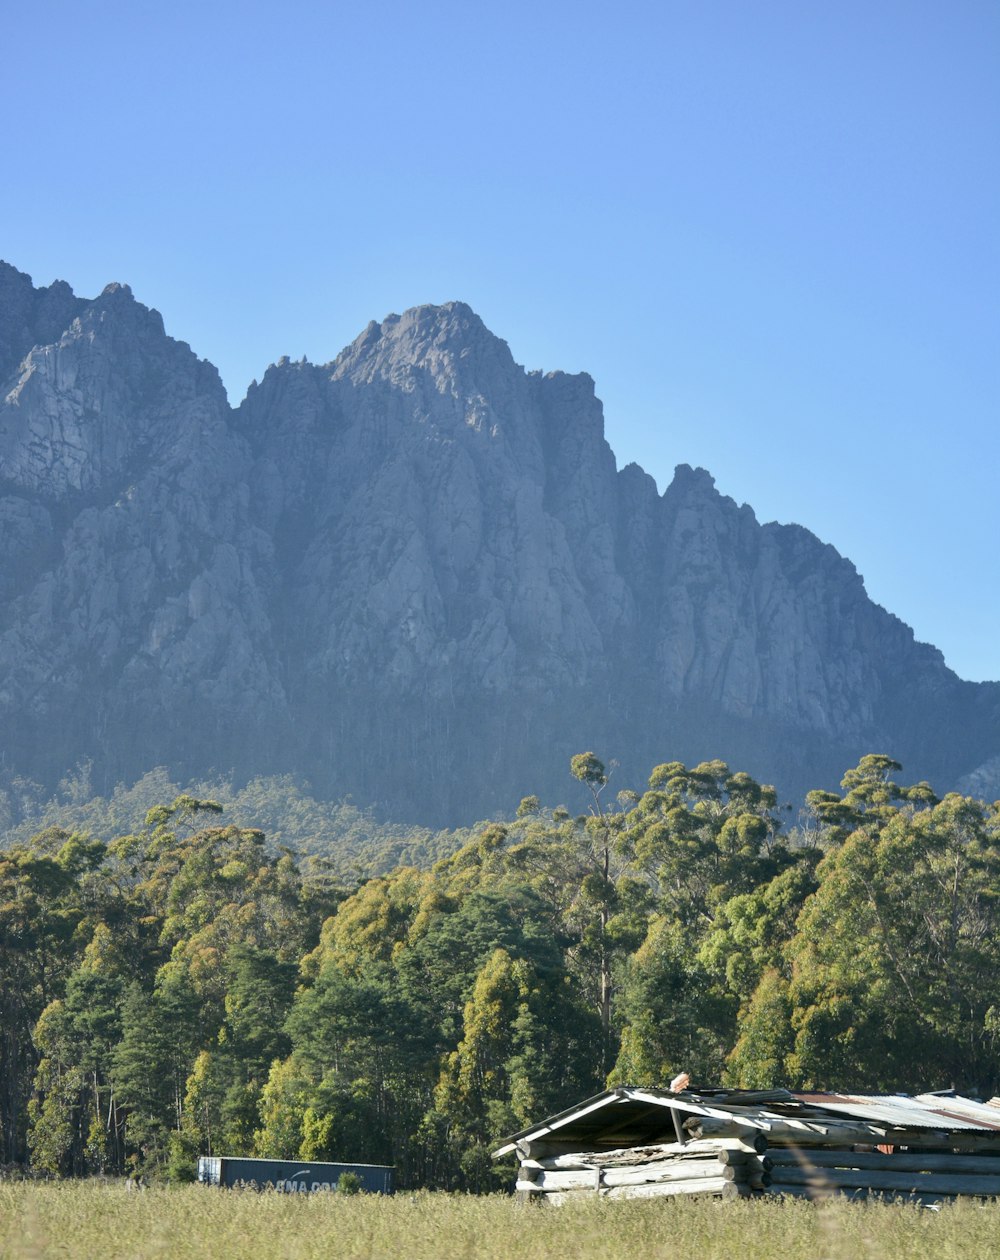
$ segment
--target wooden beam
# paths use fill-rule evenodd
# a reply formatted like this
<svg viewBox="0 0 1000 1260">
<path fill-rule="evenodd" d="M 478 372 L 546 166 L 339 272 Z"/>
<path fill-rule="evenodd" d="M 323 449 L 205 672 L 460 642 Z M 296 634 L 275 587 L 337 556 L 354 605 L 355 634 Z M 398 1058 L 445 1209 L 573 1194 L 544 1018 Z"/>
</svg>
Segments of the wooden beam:
<svg viewBox="0 0 1000 1260">
<path fill-rule="evenodd" d="M 705 1178 L 679 1182 L 602 1188 L 599 1196 L 615 1199 L 625 1199 L 688 1195 L 711 1195 L 725 1198 L 748 1197 L 753 1193 L 749 1186 L 720 1179 Z M 570 1190 L 544 1194 L 544 1202 L 557 1206 L 579 1201 L 588 1195 L 586 1191 Z"/>
<path fill-rule="evenodd" d="M 774 1168 L 782 1166 L 828 1168 L 847 1168 L 904 1172 L 949 1172 L 961 1174 L 1000 1174 L 1000 1157 L 938 1152 L 895 1152 L 891 1154 L 821 1149 L 798 1150 L 792 1147 L 771 1147 L 768 1156 Z"/>
<path fill-rule="evenodd" d="M 920 1173 L 841 1169 L 813 1169 L 782 1166 L 774 1168 L 772 1175 L 772 1186 L 801 1185 L 818 1188 L 851 1188 L 919 1193 L 923 1192 L 991 1197 L 1000 1196 L 1000 1175 L 963 1175 L 947 1173 Z"/>
<path fill-rule="evenodd" d="M 668 1143 L 603 1151 L 576 1151 L 523 1160 L 523 1164 L 540 1169 L 576 1169 L 596 1166 L 634 1165 L 670 1157 L 685 1159 L 713 1158 L 725 1163 L 738 1164 L 759 1156 L 757 1148 L 738 1139 L 717 1139 L 703 1140 L 693 1139 L 683 1144 Z M 766 1149 L 766 1140 L 760 1144 Z"/>
<path fill-rule="evenodd" d="M 746 1181 L 750 1170 L 744 1166 L 725 1165 L 713 1160 L 684 1160 L 680 1161 L 663 1161 L 638 1167 L 596 1168 L 590 1169 L 540 1172 L 530 1183 L 547 1193 L 551 1191 L 598 1189 L 606 1187 L 672 1182 L 683 1182 L 710 1179 L 729 1181 Z"/>
</svg>

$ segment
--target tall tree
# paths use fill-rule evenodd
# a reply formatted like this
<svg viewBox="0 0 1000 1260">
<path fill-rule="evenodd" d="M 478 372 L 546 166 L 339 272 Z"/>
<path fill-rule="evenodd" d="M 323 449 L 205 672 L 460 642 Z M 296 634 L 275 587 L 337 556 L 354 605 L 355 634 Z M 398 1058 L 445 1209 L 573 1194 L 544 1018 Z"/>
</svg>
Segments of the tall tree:
<svg viewBox="0 0 1000 1260">
<path fill-rule="evenodd" d="M 794 1065 L 800 1080 L 853 1088 L 927 1088 L 928 1080 L 976 1091 L 993 1090 L 998 1086 L 996 1010 L 1000 1001 L 1000 855 L 997 808 L 951 794 L 936 805 L 917 810 L 907 805 L 882 818 L 875 833 L 861 826 L 838 848 L 831 851 L 818 868 L 819 888 L 804 909 L 791 950 L 794 970 L 790 991 L 796 1035 Z"/>
</svg>

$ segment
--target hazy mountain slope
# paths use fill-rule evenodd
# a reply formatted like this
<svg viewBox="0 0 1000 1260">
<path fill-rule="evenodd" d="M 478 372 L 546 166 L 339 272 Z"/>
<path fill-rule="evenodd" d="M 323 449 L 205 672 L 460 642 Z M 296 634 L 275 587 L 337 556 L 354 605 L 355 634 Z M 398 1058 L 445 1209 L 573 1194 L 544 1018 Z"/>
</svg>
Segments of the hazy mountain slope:
<svg viewBox="0 0 1000 1260">
<path fill-rule="evenodd" d="M 638 467 L 617 470 L 590 377 L 526 373 L 464 304 L 419 308 L 370 326 L 328 366 L 282 361 L 231 412 L 215 370 L 164 334 L 161 319 L 117 285 L 87 303 L 59 284 L 42 291 L 10 268 L 0 269 L 0 364 L 11 364 L 0 395 L 0 699 L 7 767 L 49 781 L 84 754 L 108 783 L 163 762 L 188 775 L 214 768 L 245 774 L 297 769 L 321 792 L 382 802 L 399 817 L 451 823 L 512 807 L 525 791 L 564 798 L 568 755 L 591 746 L 639 777 L 657 760 L 722 755 L 792 792 L 831 781 L 864 751 L 888 750 L 944 787 L 1000 754 L 1000 685 L 961 683 L 902 623 L 868 600 L 854 566 L 799 526 L 759 525 L 751 510 L 717 494 L 709 474 L 681 466 L 663 496 Z"/>
<path fill-rule="evenodd" d="M 57 343 L 34 347 L 2 388 L 0 408 L 0 549 L 4 602 L 0 624 L 0 707 L 5 719 L 7 764 L 44 780 L 85 753 L 109 774 L 160 759 L 182 757 L 189 742 L 203 752 L 203 730 L 215 731 L 225 715 L 231 745 L 236 715 L 266 715 L 279 702 L 261 577 L 270 563 L 270 540 L 254 527 L 247 504 L 248 455 L 231 428 L 228 405 L 215 368 L 198 360 L 187 346 L 165 337 L 160 316 L 135 302 L 127 288 L 109 286 L 94 302 L 83 304 Z"/>
</svg>

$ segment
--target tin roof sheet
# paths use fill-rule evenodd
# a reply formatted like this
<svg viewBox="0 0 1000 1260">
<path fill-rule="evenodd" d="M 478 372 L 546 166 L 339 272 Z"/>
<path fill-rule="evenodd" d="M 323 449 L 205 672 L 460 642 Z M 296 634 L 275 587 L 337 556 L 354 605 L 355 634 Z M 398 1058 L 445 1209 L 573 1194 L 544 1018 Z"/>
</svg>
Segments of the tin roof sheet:
<svg viewBox="0 0 1000 1260">
<path fill-rule="evenodd" d="M 917 1128 L 968 1131 L 1000 1131 L 1000 1113 L 987 1105 L 955 1095 L 924 1094 L 915 1096 L 903 1095 L 856 1095 L 840 1093 L 797 1092 L 793 1095 L 801 1102 L 840 1114 L 900 1129 Z"/>
</svg>

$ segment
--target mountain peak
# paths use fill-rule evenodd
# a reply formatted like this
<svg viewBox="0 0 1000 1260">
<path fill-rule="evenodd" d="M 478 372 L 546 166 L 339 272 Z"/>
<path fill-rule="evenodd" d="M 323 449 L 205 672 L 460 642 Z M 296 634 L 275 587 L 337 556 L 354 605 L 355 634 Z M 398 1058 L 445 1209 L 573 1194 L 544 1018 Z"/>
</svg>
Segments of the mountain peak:
<svg viewBox="0 0 1000 1260">
<path fill-rule="evenodd" d="M 715 478 L 708 470 L 699 466 L 693 467 L 685 462 L 675 466 L 674 479 L 674 485 L 679 488 L 700 490 L 704 493 L 715 491 Z"/>
<path fill-rule="evenodd" d="M 405 309 L 401 314 L 393 312 L 386 315 L 381 325 L 384 331 L 397 330 L 404 330 L 412 326 L 425 327 L 436 324 L 442 327 L 473 326 L 486 330 L 483 321 L 469 305 L 459 300 L 453 300 L 440 304 L 426 303 Z"/>
<path fill-rule="evenodd" d="M 109 282 L 104 288 L 100 296 L 103 298 L 116 297 L 120 297 L 123 299 L 134 300 L 134 296 L 130 286 L 119 282 Z"/>
<path fill-rule="evenodd" d="M 485 370 L 488 374 L 517 370 L 506 342 L 491 333 L 479 316 L 464 302 L 452 301 L 441 305 L 425 304 L 387 315 L 380 323 L 371 322 L 355 341 L 340 354 L 331 366 L 334 377 L 370 379 L 378 375 L 396 380 L 409 371 L 426 371 L 435 377 L 453 379 Z"/>
<path fill-rule="evenodd" d="M 399 345 L 410 352 L 422 353 L 428 347 L 466 349 L 483 340 L 506 346 L 505 342 L 491 333 L 479 316 L 465 302 L 451 301 L 440 305 L 424 304 L 404 310 L 402 314 L 389 313 L 377 327 L 381 340 Z"/>
</svg>

